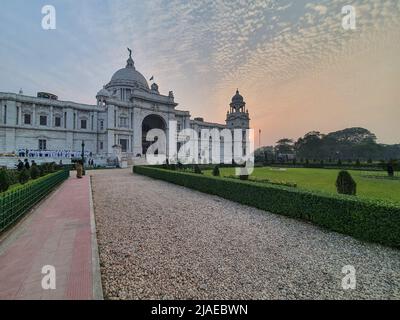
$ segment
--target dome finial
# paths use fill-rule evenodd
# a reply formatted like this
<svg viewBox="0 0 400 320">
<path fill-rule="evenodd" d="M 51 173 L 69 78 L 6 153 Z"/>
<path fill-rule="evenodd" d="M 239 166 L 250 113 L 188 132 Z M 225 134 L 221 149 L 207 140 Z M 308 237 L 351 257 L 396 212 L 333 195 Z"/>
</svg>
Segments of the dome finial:
<svg viewBox="0 0 400 320">
<path fill-rule="evenodd" d="M 129 48 L 127 48 L 127 49 L 129 53 L 129 57 L 127 61 L 127 65 L 126 68 L 134 68 L 134 62 L 132 58 L 132 50 Z"/>
</svg>

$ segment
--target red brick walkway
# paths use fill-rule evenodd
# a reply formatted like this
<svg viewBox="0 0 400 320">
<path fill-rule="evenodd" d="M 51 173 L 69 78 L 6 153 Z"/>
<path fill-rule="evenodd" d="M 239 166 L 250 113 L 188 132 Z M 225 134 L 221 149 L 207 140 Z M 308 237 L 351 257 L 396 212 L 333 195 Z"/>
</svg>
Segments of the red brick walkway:
<svg viewBox="0 0 400 320">
<path fill-rule="evenodd" d="M 72 173 L 71 178 L 65 182 L 30 214 L 22 223 L 13 229 L 10 233 L 0 244 L 0 299 L 88 299 L 101 298 L 101 285 L 98 271 L 97 248 L 93 218 L 91 207 L 90 178 L 86 176 L 82 179 L 76 179 Z M 42 285 L 42 279 L 46 276 L 42 272 L 42 268 L 47 265 L 54 266 L 56 273 L 56 289 L 43 290 Z"/>
</svg>

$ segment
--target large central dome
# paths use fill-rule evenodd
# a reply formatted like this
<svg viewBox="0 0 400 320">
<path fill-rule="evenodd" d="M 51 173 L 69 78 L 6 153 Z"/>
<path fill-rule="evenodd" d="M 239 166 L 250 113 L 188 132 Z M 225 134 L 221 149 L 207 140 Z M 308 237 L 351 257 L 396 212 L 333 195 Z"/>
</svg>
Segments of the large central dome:
<svg viewBox="0 0 400 320">
<path fill-rule="evenodd" d="M 132 60 L 131 55 L 127 61 L 126 67 L 119 70 L 112 75 L 111 81 L 107 84 L 106 89 L 113 89 L 123 87 L 125 88 L 140 89 L 147 91 L 149 90 L 149 87 L 146 78 L 139 72 L 135 69 L 133 58 Z"/>
<path fill-rule="evenodd" d="M 127 67 L 117 71 L 112 77 L 110 83 L 111 84 L 116 84 L 122 82 L 131 82 L 133 87 L 137 84 L 141 87 L 143 87 L 147 89 L 149 89 L 148 83 L 147 82 L 144 76 L 139 72 L 133 68 L 129 68 Z"/>
</svg>

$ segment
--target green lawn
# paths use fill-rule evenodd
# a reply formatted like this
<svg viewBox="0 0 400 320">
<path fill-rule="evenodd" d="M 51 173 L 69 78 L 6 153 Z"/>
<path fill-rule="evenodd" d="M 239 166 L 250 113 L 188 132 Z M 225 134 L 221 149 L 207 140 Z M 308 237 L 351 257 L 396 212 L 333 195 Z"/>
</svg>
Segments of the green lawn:
<svg viewBox="0 0 400 320">
<path fill-rule="evenodd" d="M 256 177 L 269 179 L 273 181 L 283 181 L 296 183 L 299 189 L 316 190 L 331 193 L 336 193 L 335 183 L 339 170 L 333 169 L 319 169 L 297 168 L 290 168 L 284 169 L 276 168 L 265 167 L 261 168 L 255 168 L 253 174 Z M 366 171 L 348 170 L 357 183 L 357 196 L 373 199 L 380 199 L 394 201 L 400 203 L 400 180 L 379 179 L 370 176 L 387 176 L 386 172 L 376 172 Z M 220 171 L 222 176 L 234 175 L 234 168 L 221 168 Z M 211 171 L 205 171 L 205 175 L 211 175 Z M 397 172 L 396 177 L 400 176 Z"/>
</svg>

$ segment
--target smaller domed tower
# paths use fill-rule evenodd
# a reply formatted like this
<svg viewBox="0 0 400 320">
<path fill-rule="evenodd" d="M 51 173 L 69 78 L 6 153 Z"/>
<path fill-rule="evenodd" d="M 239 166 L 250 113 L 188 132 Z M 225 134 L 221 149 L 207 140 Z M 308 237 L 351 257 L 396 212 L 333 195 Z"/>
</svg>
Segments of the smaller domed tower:
<svg viewBox="0 0 400 320">
<path fill-rule="evenodd" d="M 226 124 L 228 129 L 250 129 L 250 120 L 248 110 L 246 110 L 246 104 L 242 95 L 241 96 L 238 89 L 235 94 L 232 98 L 230 105 L 230 109 L 227 113 Z"/>
<path fill-rule="evenodd" d="M 110 94 L 108 90 L 103 87 L 103 89 L 102 89 L 97 93 L 96 97 L 97 101 L 97 105 L 100 106 L 104 106 L 106 103 L 106 101 L 109 97 L 110 99 Z"/>
</svg>

